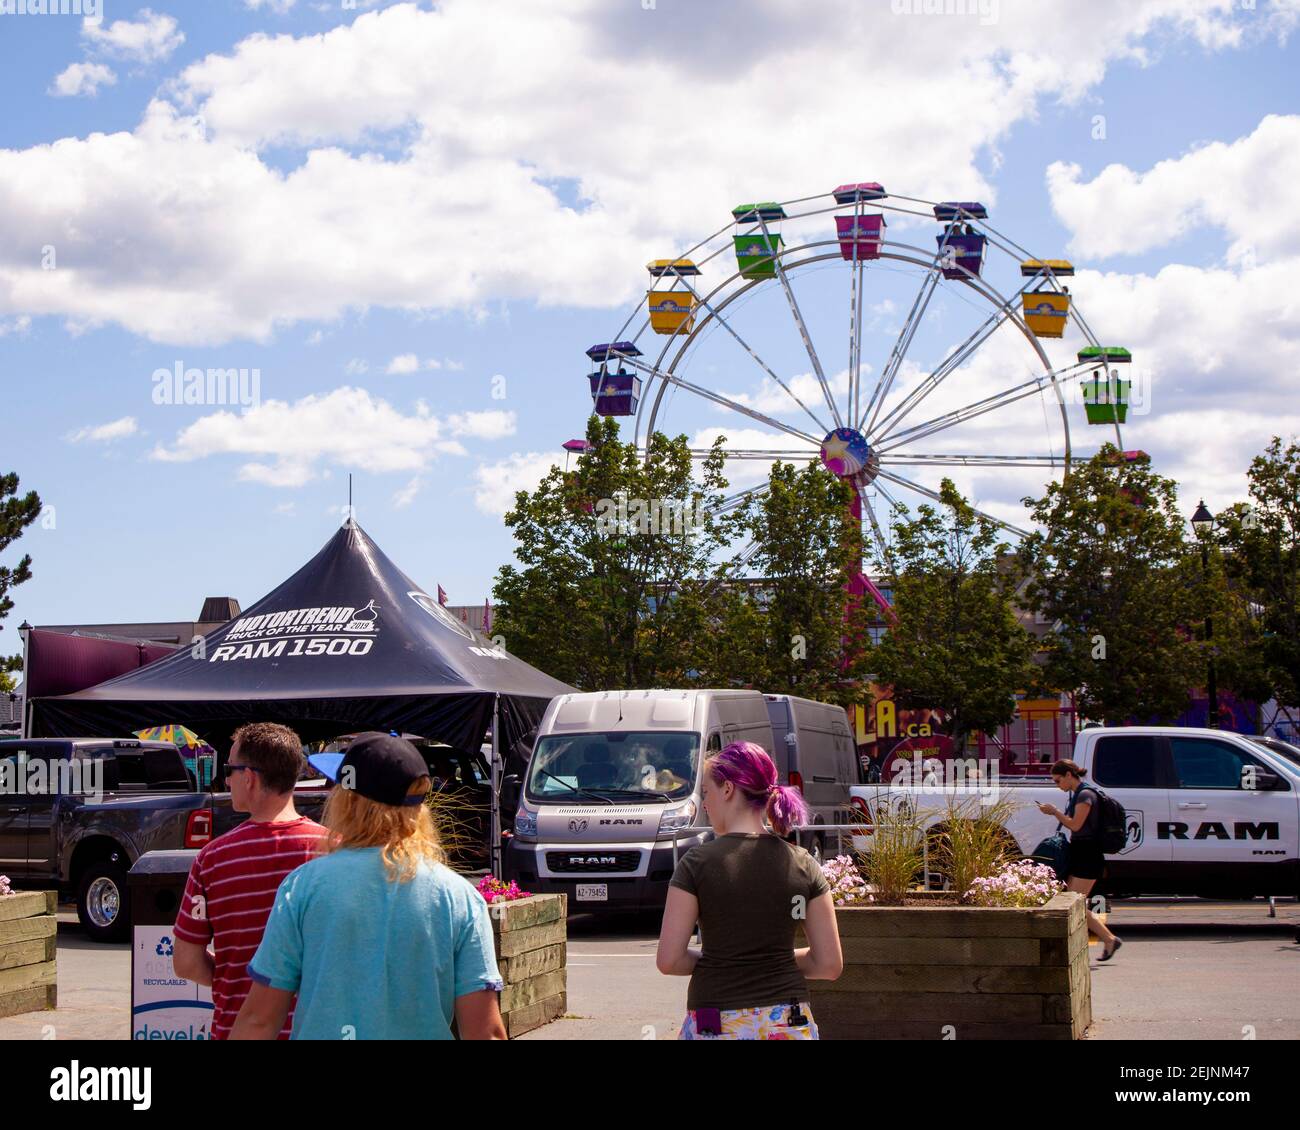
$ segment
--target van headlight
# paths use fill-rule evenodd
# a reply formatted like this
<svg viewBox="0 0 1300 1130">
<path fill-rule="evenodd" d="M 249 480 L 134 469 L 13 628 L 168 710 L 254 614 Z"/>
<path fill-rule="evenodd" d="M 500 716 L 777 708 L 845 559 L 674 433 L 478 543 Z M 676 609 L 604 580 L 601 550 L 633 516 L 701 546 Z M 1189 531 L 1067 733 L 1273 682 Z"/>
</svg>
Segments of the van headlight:
<svg viewBox="0 0 1300 1130">
<path fill-rule="evenodd" d="M 659 828 L 660 835 L 692 826 L 695 820 L 697 812 L 694 800 L 689 800 L 681 804 L 665 808 L 661 816 Z"/>
<path fill-rule="evenodd" d="M 522 804 L 517 810 L 514 825 L 515 836 L 524 839 L 536 839 L 538 832 L 537 821 L 538 813 L 527 809 Z"/>
</svg>

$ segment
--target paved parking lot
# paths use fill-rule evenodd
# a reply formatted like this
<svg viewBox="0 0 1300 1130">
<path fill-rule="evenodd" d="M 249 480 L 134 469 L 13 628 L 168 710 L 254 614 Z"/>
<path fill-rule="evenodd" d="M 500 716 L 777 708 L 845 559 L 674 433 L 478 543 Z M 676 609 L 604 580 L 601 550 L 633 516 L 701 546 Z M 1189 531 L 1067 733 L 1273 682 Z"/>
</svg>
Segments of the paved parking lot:
<svg viewBox="0 0 1300 1130">
<path fill-rule="evenodd" d="M 1274 1039 L 1300 1039 L 1300 947 L 1295 940 L 1300 911 L 1295 900 L 1278 902 L 1274 919 L 1263 902 L 1216 903 L 1190 900 L 1134 900 L 1115 904 L 1108 921 L 1126 944 L 1111 964 L 1092 963 L 1093 1023 L 1088 1039 L 1191 1040 Z M 655 969 L 656 924 L 645 916 L 604 919 L 582 916 L 570 922 L 568 1016 L 522 1039 L 674 1039 L 685 1007 L 686 979 L 662 977 Z M 59 1008 L 55 1011 L 0 1019 L 0 1039 L 81 1038 L 124 1039 L 128 1034 L 130 951 L 126 944 L 106 946 L 87 941 L 70 908 L 59 914 Z"/>
</svg>

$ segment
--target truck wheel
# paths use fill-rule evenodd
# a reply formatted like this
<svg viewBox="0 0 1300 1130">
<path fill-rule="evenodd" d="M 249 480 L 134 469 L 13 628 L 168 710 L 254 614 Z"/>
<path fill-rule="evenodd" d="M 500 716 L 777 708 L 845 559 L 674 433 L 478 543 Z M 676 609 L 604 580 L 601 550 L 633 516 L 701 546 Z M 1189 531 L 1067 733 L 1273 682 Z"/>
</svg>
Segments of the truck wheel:
<svg viewBox="0 0 1300 1130">
<path fill-rule="evenodd" d="M 97 942 L 116 942 L 126 939 L 130 918 L 130 907 L 125 868 L 113 858 L 105 858 L 91 863 L 83 873 L 78 885 L 77 908 L 79 921 L 90 939 Z"/>
</svg>

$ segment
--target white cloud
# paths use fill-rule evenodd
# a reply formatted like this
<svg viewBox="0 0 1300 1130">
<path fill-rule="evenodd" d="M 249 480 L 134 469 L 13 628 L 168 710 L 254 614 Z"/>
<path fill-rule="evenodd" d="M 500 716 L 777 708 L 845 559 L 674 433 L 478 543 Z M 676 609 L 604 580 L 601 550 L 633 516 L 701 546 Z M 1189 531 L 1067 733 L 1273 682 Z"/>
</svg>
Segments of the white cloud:
<svg viewBox="0 0 1300 1130">
<path fill-rule="evenodd" d="M 423 485 L 423 480 L 420 476 L 416 476 L 395 493 L 392 500 L 393 508 L 400 509 L 409 507 L 417 496 Z"/>
<path fill-rule="evenodd" d="M 165 61 L 186 39 L 174 17 L 144 8 L 137 13 L 137 21 L 117 20 L 107 26 L 101 21 L 82 21 L 82 35 L 92 47 L 112 55 L 142 62 Z"/>
<path fill-rule="evenodd" d="M 426 358 L 422 362 L 416 353 L 411 352 L 392 357 L 386 369 L 387 374 L 407 375 L 421 371 L 439 371 L 445 369 L 449 371 L 461 371 L 464 367 L 462 363 L 448 359 Z"/>
<path fill-rule="evenodd" d="M 12 319 L 6 320 L 0 319 L 0 338 L 10 334 L 24 335 L 29 331 L 32 319 L 26 315 L 20 315 Z"/>
<path fill-rule="evenodd" d="M 410 374 L 418 371 L 420 367 L 420 360 L 413 352 L 396 356 L 390 361 L 385 372 L 389 374 Z"/>
<path fill-rule="evenodd" d="M 95 96 L 102 85 L 114 85 L 117 81 L 116 74 L 108 65 L 97 63 L 75 63 L 70 65 L 56 76 L 48 93 L 58 97 Z"/>
<path fill-rule="evenodd" d="M 1281 203 L 1292 201 L 1300 174 L 1300 116 L 1268 116 L 1251 133 L 1232 142 L 1207 145 L 1142 171 L 1114 164 L 1086 183 L 1076 168 L 1056 164 L 1048 172 L 1054 210 L 1072 232 L 1071 246 L 1098 256 L 1156 247 L 1191 230 L 1198 235 L 1193 253 L 1206 265 L 1168 264 L 1154 274 L 1081 270 L 1073 286 L 1099 336 L 1133 350 L 1135 371 L 1150 380 L 1151 413 L 1130 418 L 1124 441 L 1151 452 L 1158 471 L 1180 480 L 1184 494 L 1223 502 L 1245 496 L 1245 470 L 1271 437 L 1299 432 L 1294 375 L 1300 368 L 1300 309 L 1294 301 L 1293 279 L 1300 270 L 1300 214 Z"/>
<path fill-rule="evenodd" d="M 296 0 L 244 0 L 245 7 L 256 12 L 265 8 L 277 14 L 286 14 L 295 6 Z"/>
<path fill-rule="evenodd" d="M 68 442 L 77 443 L 86 441 L 95 442 L 111 442 L 134 435 L 139 431 L 135 417 L 126 416 L 105 424 L 84 427 L 66 436 Z"/>
<path fill-rule="evenodd" d="M 166 462 L 186 462 L 226 454 L 254 457 L 237 472 L 242 480 L 284 487 L 298 487 L 322 475 L 324 463 L 376 473 L 421 471 L 441 455 L 465 455 L 467 450 L 456 438 L 514 434 L 515 414 L 506 412 L 465 413 L 442 419 L 430 413 L 424 404 L 409 416 L 361 388 L 343 387 L 328 393 L 307 396 L 292 404 L 271 399 L 242 414 L 225 411 L 211 413 L 182 430 L 170 447 L 158 444 L 150 458 Z"/>
<path fill-rule="evenodd" d="M 293 516 L 296 511 L 296 504 L 291 501 L 278 503 L 273 509 L 273 513 L 277 515 L 288 516 Z"/>
<path fill-rule="evenodd" d="M 304 344 L 311 346 L 315 346 L 321 344 L 324 339 L 324 334 L 322 330 L 318 329 L 310 334 L 305 340 Z"/>
<path fill-rule="evenodd" d="M 516 492 L 521 490 L 531 492 L 560 460 L 553 454 L 537 452 L 513 453 L 489 465 L 479 465 L 474 472 L 475 487 L 474 500 L 478 511 L 494 517 L 503 517 L 514 505 Z"/>
<path fill-rule="evenodd" d="M 368 362 L 363 359 L 357 358 L 352 358 L 347 363 L 344 370 L 346 375 L 351 376 L 357 376 L 365 374 L 369 368 Z"/>
<path fill-rule="evenodd" d="M 1080 166 L 1057 161 L 1047 169 L 1047 183 L 1056 215 L 1072 232 L 1071 251 L 1079 255 L 1102 258 L 1125 253 L 1140 253 L 1168 244 L 1195 230 L 1201 238 L 1195 252 L 1203 255 L 1206 244 L 1213 245 L 1211 233 L 1219 232 L 1228 239 L 1227 257 L 1231 262 L 1252 254 L 1258 260 L 1277 254 L 1300 254 L 1300 227 L 1294 207 L 1285 206 L 1296 198 L 1296 185 L 1300 183 L 1300 116 L 1269 115 L 1252 133 L 1234 142 L 1206 144 L 1182 156 L 1159 162 L 1143 173 L 1115 163 L 1085 183 Z"/>
<path fill-rule="evenodd" d="M 1214 48 L 1233 41 L 1231 0 L 1042 0 L 970 35 L 853 0 L 827 0 L 815 21 L 800 0 L 762 0 L 738 27 L 729 8 L 704 4 L 683 13 L 582 0 L 486 4 L 448 0 L 432 10 L 399 3 L 314 35 L 258 34 L 189 65 L 132 130 L 0 152 L 0 249 L 20 247 L 16 232 L 59 231 L 75 266 L 44 273 L 15 250 L 0 250 L 0 295 L 22 295 L 24 313 L 64 315 L 75 329 L 115 323 L 155 341 L 212 345 L 237 336 L 265 340 L 282 324 L 370 307 L 475 312 L 513 299 L 605 309 L 633 298 L 643 283 L 640 265 L 714 229 L 734 201 L 756 194 L 786 199 L 840 183 L 847 151 L 861 169 L 887 169 L 893 190 L 938 199 L 954 193 L 997 203 L 982 168 L 1000 140 L 1047 101 L 1084 97 L 1117 59 L 1139 59 L 1146 45 L 1185 35 Z M 684 90 L 709 113 L 687 115 L 666 131 L 656 90 Z M 862 58 L 872 58 L 873 112 L 847 113 L 842 91 L 860 86 Z M 160 50 L 168 35 L 115 32 L 121 22 L 93 36 L 127 50 Z M 298 147 L 301 157 L 287 173 L 258 155 L 269 146 Z M 682 192 L 682 154 L 690 154 L 690 192 Z M 755 121 L 763 121 L 764 145 L 753 146 Z M 269 245 L 293 250 L 268 258 Z"/>
</svg>

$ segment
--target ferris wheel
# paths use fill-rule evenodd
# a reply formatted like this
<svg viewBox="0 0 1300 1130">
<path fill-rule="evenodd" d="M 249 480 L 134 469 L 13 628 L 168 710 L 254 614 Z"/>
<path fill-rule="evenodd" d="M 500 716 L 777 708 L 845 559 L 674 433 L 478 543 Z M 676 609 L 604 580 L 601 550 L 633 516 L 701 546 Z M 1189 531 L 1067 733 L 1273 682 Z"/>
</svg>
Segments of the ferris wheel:
<svg viewBox="0 0 1300 1130">
<path fill-rule="evenodd" d="M 985 205 L 972 201 L 931 201 L 888 193 L 881 184 L 868 181 L 793 200 L 746 203 L 733 208 L 730 223 L 676 257 L 649 262 L 650 286 L 613 338 L 588 348 L 590 392 L 596 414 L 633 418 L 636 447 L 644 455 L 655 431 L 694 433 L 692 456 L 707 457 L 712 436 L 724 435 L 728 460 L 753 461 L 753 482 L 724 501 L 725 511 L 766 490 L 766 463 L 816 460 L 854 487 L 853 510 L 886 562 L 889 557 L 882 512 L 902 508 L 902 499 L 938 500 L 941 477 L 967 475 L 979 514 L 1020 537 L 1027 532 L 1008 517 L 982 508 L 979 497 L 1029 493 L 1070 472 L 1072 413 L 1112 432 L 1120 451 L 1131 382 L 1120 374 L 1132 358 L 1127 348 L 1100 345 L 1064 281 L 1075 274 L 1070 261 L 1038 258 L 990 225 Z M 1046 346 L 1067 337 L 1074 339 L 1071 355 L 1054 361 Z M 887 602 L 863 574 L 859 585 L 886 610 Z M 904 235 L 888 238 L 890 220 Z"/>
</svg>

